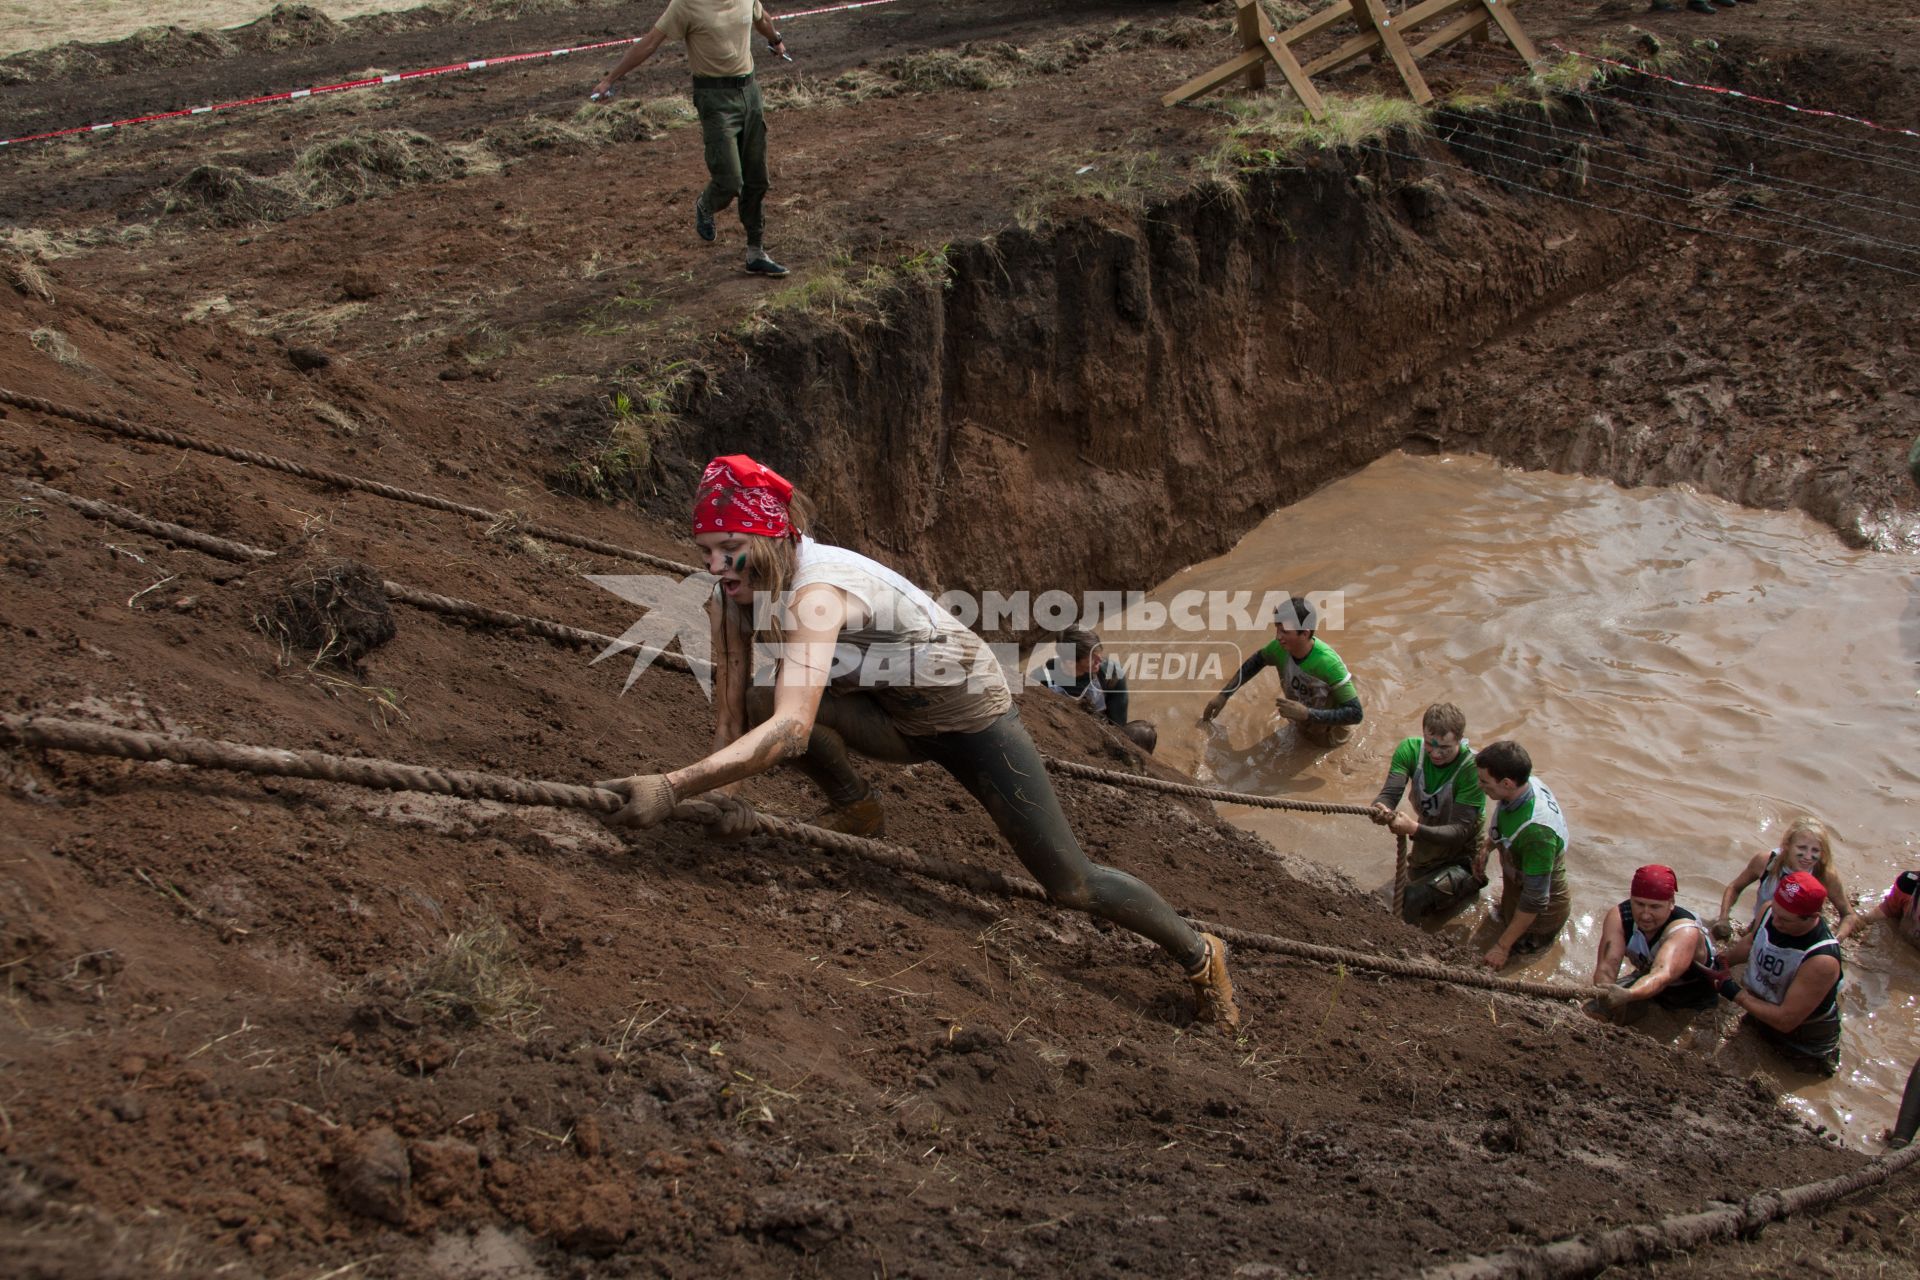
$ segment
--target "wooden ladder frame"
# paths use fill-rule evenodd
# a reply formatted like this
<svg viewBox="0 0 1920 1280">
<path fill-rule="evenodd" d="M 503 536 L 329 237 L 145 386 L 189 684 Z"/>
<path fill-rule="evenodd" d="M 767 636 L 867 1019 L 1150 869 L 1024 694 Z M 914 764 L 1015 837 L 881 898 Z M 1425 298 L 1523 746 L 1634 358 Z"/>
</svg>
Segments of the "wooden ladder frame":
<svg viewBox="0 0 1920 1280">
<path fill-rule="evenodd" d="M 1237 32 L 1242 45 L 1242 53 L 1173 90 L 1163 97 L 1163 106 L 1172 106 L 1198 97 L 1245 73 L 1248 89 L 1265 88 L 1267 67 L 1270 62 L 1278 67 L 1286 81 L 1309 112 L 1318 118 L 1325 115 L 1324 103 L 1297 59 L 1254 0 L 1238 0 Z"/>
<path fill-rule="evenodd" d="M 1238 0 L 1237 29 L 1243 52 L 1164 95 L 1163 105 L 1170 106 L 1199 97 L 1244 73 L 1250 90 L 1265 87 L 1268 62 L 1276 64 L 1310 115 L 1325 118 L 1325 102 L 1311 83 L 1312 78 L 1382 49 L 1391 60 L 1416 104 L 1426 105 L 1434 97 L 1418 67 L 1419 59 L 1469 36 L 1485 42 L 1490 24 L 1497 27 L 1530 69 L 1538 70 L 1544 59 L 1511 13 L 1511 0 L 1423 0 L 1396 15 L 1388 13 L 1382 0 L 1340 0 L 1283 32 L 1276 32 L 1255 0 Z M 1349 18 L 1359 24 L 1359 33 L 1316 60 L 1302 65 L 1291 46 Z M 1415 27 L 1468 10 L 1423 37 L 1412 36 Z"/>
</svg>

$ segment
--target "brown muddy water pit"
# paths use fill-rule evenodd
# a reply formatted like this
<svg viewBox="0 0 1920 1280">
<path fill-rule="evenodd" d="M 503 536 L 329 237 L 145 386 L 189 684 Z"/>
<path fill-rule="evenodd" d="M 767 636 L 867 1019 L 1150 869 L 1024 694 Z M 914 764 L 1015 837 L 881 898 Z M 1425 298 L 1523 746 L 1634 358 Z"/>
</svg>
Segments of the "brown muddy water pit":
<svg viewBox="0 0 1920 1280">
<path fill-rule="evenodd" d="M 1340 593 L 1345 613 L 1325 635 L 1353 670 L 1368 715 L 1348 745 L 1328 752 L 1303 744 L 1272 713 L 1274 677 L 1265 673 L 1208 729 L 1198 711 L 1223 681 L 1137 680 L 1132 714 L 1157 722 L 1163 760 L 1224 788 L 1334 802 L 1370 802 L 1397 742 L 1416 733 L 1426 704 L 1450 700 L 1467 711 L 1470 741 L 1520 740 L 1567 807 L 1575 839 L 1568 866 L 1576 911 L 1559 945 L 1512 972 L 1582 982 L 1591 975 L 1603 914 L 1623 897 L 1635 866 L 1658 861 L 1679 871 L 1682 904 L 1711 915 L 1726 884 L 1800 812 L 1819 816 L 1836 836 L 1836 864 L 1861 909 L 1872 911 L 1897 873 L 1920 863 L 1911 731 L 1920 654 L 1920 599 L 1911 558 L 1846 549 L 1830 530 L 1799 514 L 1750 510 L 1682 488 L 1623 488 L 1603 481 L 1507 468 L 1481 457 L 1392 455 L 1272 515 L 1225 555 L 1183 571 L 1149 595 L 1161 603 L 1183 591 Z M 1919 1047 L 1920 959 L 1880 923 L 1850 939 L 1842 1001 L 1847 1035 L 1841 1073 L 1830 1082 L 1793 1074 L 1742 1035 L 1722 1047 L 1723 1064 L 1738 1074 L 1766 1068 L 1790 1087 L 1796 1108 L 1865 1148 L 1888 1120 Z M 1281 849 L 1299 850 L 1383 894 L 1391 891 L 1392 840 L 1363 820 L 1222 806 L 1222 814 Z M 1271 633 L 1110 630 L 1115 654 L 1206 653 L 1261 644 Z M 1490 910 L 1485 899 L 1438 928 L 1457 942 L 1478 941 Z M 1751 889 L 1734 914 L 1751 916 Z"/>
</svg>

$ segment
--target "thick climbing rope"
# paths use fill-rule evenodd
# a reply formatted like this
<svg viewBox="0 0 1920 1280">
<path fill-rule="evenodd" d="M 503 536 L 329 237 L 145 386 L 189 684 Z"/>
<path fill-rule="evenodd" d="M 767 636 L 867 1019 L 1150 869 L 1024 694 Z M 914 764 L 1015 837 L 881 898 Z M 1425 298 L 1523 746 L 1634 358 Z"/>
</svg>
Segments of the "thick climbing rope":
<svg viewBox="0 0 1920 1280">
<path fill-rule="evenodd" d="M 1122 771 L 1111 770 L 1049 757 L 1045 761 L 1050 770 L 1068 776 L 1178 795 L 1256 807 L 1328 814 L 1371 816 L 1370 807 L 1360 805 L 1303 801 L 1222 790 L 1175 782 Z"/>
<path fill-rule="evenodd" d="M 1743 1201 L 1692 1214 L 1671 1216 L 1654 1223 L 1623 1227 L 1546 1245 L 1524 1246 L 1426 1269 L 1420 1273 L 1422 1280 L 1565 1280 L 1592 1275 L 1613 1266 L 1633 1266 L 1664 1253 L 1690 1250 L 1715 1239 L 1749 1235 L 1768 1223 L 1796 1213 L 1803 1213 L 1882 1182 L 1920 1161 L 1920 1146 L 1911 1146 L 1895 1153 L 1873 1159 L 1856 1171 L 1814 1183 L 1757 1193 Z"/>
<path fill-rule="evenodd" d="M 511 513 L 496 512 L 433 495 L 400 488 L 373 480 L 227 445 L 57 403 L 0 387 L 0 402 L 53 418 L 63 419 L 141 441 L 197 451 L 285 473 L 317 482 L 468 517 L 494 525 L 505 524 L 528 536 L 591 551 L 603 555 L 644 563 L 683 575 L 697 572 L 694 566 L 565 531 L 523 521 Z"/>
<path fill-rule="evenodd" d="M 1392 905 L 1395 916 L 1404 919 L 1404 904 L 1408 879 L 1409 841 L 1405 835 L 1396 834 L 1396 859 L 1393 883 Z"/>
<path fill-rule="evenodd" d="M 85 514 L 226 560 L 258 562 L 277 553 L 149 517 L 112 503 L 79 497 L 23 478 L 14 482 L 29 493 L 62 503 Z M 1044 759 L 1049 770 L 1063 775 L 1110 784 L 1254 807 L 1315 813 L 1371 816 L 1369 806 L 1296 800 L 1203 787 L 1048 757 Z M 427 610 L 472 621 L 516 629 L 578 647 L 602 647 L 616 642 L 613 638 L 552 621 L 504 611 L 388 581 L 384 585 L 390 598 Z M 709 664 L 672 653 L 660 653 L 655 660 L 675 670 L 690 672 L 705 669 Z"/>
<path fill-rule="evenodd" d="M 257 564 L 278 554 L 270 550 L 222 538 L 146 516 L 112 503 L 80 497 L 30 480 L 16 479 L 15 484 L 26 493 L 69 506 L 81 513 L 227 561 Z M 603 649 L 628 643 L 606 635 L 531 616 L 523 615 L 385 580 L 382 585 L 389 598 L 409 606 L 474 623 L 518 630 L 577 648 Z M 654 660 L 673 669 L 690 673 L 708 669 L 711 664 L 675 653 L 659 652 Z"/>
<path fill-rule="evenodd" d="M 265 748 L 215 739 L 151 733 L 68 719 L 0 713 L 0 745 L 70 751 L 144 761 L 166 761 L 196 767 L 340 783 L 376 789 L 418 791 L 505 803 L 578 809 L 603 815 L 618 811 L 623 801 L 615 793 L 593 787 L 307 751 Z M 1237 947 L 1355 969 L 1548 999 L 1583 1000 L 1597 993 L 1595 988 L 1514 979 L 1427 962 L 1375 955 L 1244 930 L 1204 920 L 1191 920 L 1192 926 L 1216 934 Z M 1048 903 L 1047 892 L 1031 880 L 923 853 L 902 845 L 837 832 L 758 812 L 755 830 L 976 891 Z M 675 806 L 676 819 L 711 822 L 721 814 L 714 805 L 687 800 Z"/>
</svg>

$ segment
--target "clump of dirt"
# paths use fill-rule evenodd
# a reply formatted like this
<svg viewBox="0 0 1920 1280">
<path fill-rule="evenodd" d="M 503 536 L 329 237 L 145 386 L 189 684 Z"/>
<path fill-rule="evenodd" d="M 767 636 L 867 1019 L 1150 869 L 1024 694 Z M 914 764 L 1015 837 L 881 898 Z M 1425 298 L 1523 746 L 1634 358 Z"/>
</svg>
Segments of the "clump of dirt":
<svg viewBox="0 0 1920 1280">
<path fill-rule="evenodd" d="M 162 68 L 216 61 L 238 52 L 236 44 L 221 33 L 169 24 L 144 28 L 121 40 L 93 43 L 70 42 L 47 49 L 30 51 L 0 60 L 0 86 L 32 83 L 51 79 L 114 76 L 141 69 Z"/>
<path fill-rule="evenodd" d="M 905 90 L 931 92 L 949 88 L 983 91 L 1003 87 L 1011 83 L 1011 77 L 995 63 L 1006 60 L 943 49 L 886 59 L 876 64 L 876 69 L 895 80 Z"/>
<path fill-rule="evenodd" d="M 297 4 L 276 4 L 267 14 L 234 32 L 236 42 L 246 49 L 272 51 L 321 45 L 337 39 L 340 34 L 340 25 L 314 6 Z"/>
<path fill-rule="evenodd" d="M 300 153 L 293 170 L 304 183 L 307 201 L 326 208 L 388 193 L 410 185 L 444 180 L 465 172 L 467 162 L 448 147 L 423 134 L 407 129 L 356 132 L 322 142 Z"/>
<path fill-rule="evenodd" d="M 8 283 L 20 294 L 37 298 L 41 301 L 50 304 L 55 301 L 55 294 L 50 279 L 36 257 L 28 254 L 6 256 L 4 263 L 4 274 Z"/>
<path fill-rule="evenodd" d="M 449 935 L 439 949 L 412 969 L 402 984 L 409 1010 L 453 1025 L 470 1027 L 494 1023 L 511 1023 L 537 1010 L 535 987 L 504 923 L 491 917 L 471 928 Z"/>
<path fill-rule="evenodd" d="M 651 140 L 662 133 L 666 114 L 654 101 L 617 100 L 603 104 L 588 104 L 566 120 L 543 116 L 528 116 L 488 129 L 483 138 L 488 149 L 503 157 L 518 157 L 540 151 L 576 152 L 600 146 Z"/>
<path fill-rule="evenodd" d="M 397 628 L 381 576 L 362 561 L 326 558 L 303 550 L 273 558 L 262 570 L 263 587 L 252 617 L 257 630 L 286 647 L 309 655 L 316 664 L 330 663 L 353 670 L 372 652 L 395 637 Z"/>
<path fill-rule="evenodd" d="M 281 220 L 295 211 L 299 202 L 283 185 L 236 168 L 215 163 L 198 165 L 176 183 L 161 192 L 162 214 L 196 216 L 201 225 L 232 226 Z"/>
</svg>

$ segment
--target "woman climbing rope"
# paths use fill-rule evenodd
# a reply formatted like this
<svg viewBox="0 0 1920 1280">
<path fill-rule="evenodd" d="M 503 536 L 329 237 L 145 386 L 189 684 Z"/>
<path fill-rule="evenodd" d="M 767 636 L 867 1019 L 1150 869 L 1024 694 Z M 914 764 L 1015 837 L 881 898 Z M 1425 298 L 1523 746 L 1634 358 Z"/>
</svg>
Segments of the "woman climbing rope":
<svg viewBox="0 0 1920 1280">
<path fill-rule="evenodd" d="M 794 763 L 823 791 L 831 807 L 815 824 L 859 835 L 877 834 L 883 822 L 879 802 L 850 761 L 849 752 L 892 763 L 936 762 L 978 799 L 1022 862 L 1057 904 L 1088 911 L 1154 941 L 1183 966 L 1194 988 L 1196 1020 L 1239 1025 L 1222 939 L 1194 930 L 1150 887 L 1128 874 L 1090 862 L 1070 830 L 1040 757 L 1015 709 L 1004 674 L 985 643 L 915 586 L 877 561 L 807 537 L 812 507 L 784 478 L 741 454 L 713 459 L 702 476 L 693 511 L 693 535 L 718 583 L 711 603 L 716 719 L 715 751 L 683 769 L 600 783 L 628 800 L 609 822 L 646 828 L 666 819 L 678 800 L 724 788 L 783 763 Z M 739 797 L 709 796 L 723 811 L 718 833 L 735 835 L 752 827 L 753 810 Z M 752 679 L 755 641 L 770 649 L 777 663 L 771 689 Z"/>
</svg>

